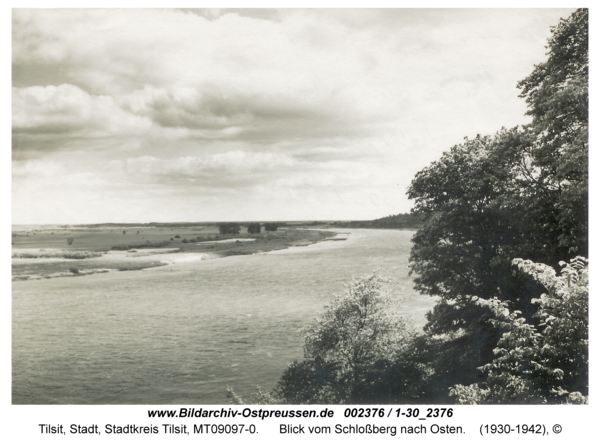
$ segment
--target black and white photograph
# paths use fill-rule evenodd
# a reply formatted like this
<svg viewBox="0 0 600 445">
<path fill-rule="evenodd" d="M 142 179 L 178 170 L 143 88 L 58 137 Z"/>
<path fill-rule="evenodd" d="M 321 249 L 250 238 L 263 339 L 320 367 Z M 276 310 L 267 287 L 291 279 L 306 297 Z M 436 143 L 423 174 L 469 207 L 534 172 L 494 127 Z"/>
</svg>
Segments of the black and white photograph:
<svg viewBox="0 0 600 445">
<path fill-rule="evenodd" d="M 444 414 L 465 405 L 589 405 L 588 50 L 589 12 L 587 8 L 174 8 L 92 8 L 12 7 L 11 14 L 11 221 L 10 398 L 11 406 L 174 405 L 178 407 L 318 405 L 405 416 L 404 406 Z M 50 424 L 38 436 L 55 432 Z"/>
</svg>

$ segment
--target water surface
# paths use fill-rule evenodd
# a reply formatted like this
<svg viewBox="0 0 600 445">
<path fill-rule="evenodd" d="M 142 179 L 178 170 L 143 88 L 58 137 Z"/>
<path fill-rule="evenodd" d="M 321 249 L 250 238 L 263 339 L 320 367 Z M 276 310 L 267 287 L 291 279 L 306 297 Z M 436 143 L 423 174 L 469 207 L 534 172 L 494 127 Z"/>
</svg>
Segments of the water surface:
<svg viewBox="0 0 600 445">
<path fill-rule="evenodd" d="M 413 231 L 351 229 L 347 241 L 332 241 L 261 254 L 182 263 L 146 270 L 13 283 L 13 374 L 12 391 L 14 404 L 226 404 L 225 387 L 229 385 L 242 395 L 248 394 L 257 385 L 270 390 L 290 361 L 302 359 L 302 340 L 297 331 L 314 321 L 334 294 L 343 292 L 342 283 L 378 269 L 398 282 L 392 288 L 394 296 L 403 298 L 398 307 L 404 313 L 413 315 L 418 326 L 424 324 L 424 314 L 433 306 L 433 299 L 414 292 L 408 272 L 408 257 Z"/>
</svg>

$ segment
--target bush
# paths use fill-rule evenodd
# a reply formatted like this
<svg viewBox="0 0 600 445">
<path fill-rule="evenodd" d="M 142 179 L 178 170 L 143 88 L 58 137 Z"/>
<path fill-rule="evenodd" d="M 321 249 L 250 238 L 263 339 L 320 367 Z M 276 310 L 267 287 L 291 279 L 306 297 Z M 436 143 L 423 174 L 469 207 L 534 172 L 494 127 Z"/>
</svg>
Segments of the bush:
<svg viewBox="0 0 600 445">
<path fill-rule="evenodd" d="M 240 233 L 241 228 L 239 224 L 237 223 L 219 223 L 219 226 L 218 224 L 220 234 L 225 235 L 230 234 L 235 235 Z"/>
<path fill-rule="evenodd" d="M 70 268 L 69 271 L 74 274 L 79 274 L 80 272 L 78 268 Z"/>
<path fill-rule="evenodd" d="M 587 400 L 588 388 L 589 343 L 588 338 L 589 316 L 588 312 L 589 284 L 588 259 L 578 256 L 568 264 L 561 262 L 562 270 L 559 277 L 550 266 L 516 258 L 513 262 L 520 271 L 531 276 L 546 288 L 547 292 L 531 302 L 539 307 L 534 316 L 540 320 L 537 327 L 529 324 L 517 311 L 509 311 L 507 303 L 496 299 L 480 302 L 489 305 L 494 315 L 490 323 L 505 331 L 494 352 L 498 356 L 490 363 L 480 368 L 488 374 L 486 382 L 469 386 L 455 385 L 451 393 L 459 403 L 580 403 Z"/>
<path fill-rule="evenodd" d="M 264 226 L 265 227 L 265 231 L 269 232 L 273 231 L 277 231 L 278 225 L 277 223 L 265 223 Z"/>
<path fill-rule="evenodd" d="M 392 308 L 393 303 L 385 285 L 393 281 L 377 272 L 346 284 L 346 293 L 337 296 L 326 308 L 325 312 L 314 325 L 303 330 L 305 361 L 290 364 L 275 388 L 274 395 L 290 403 L 372 403 L 380 401 L 381 381 L 398 353 L 407 347 L 414 335 L 411 321 L 397 314 Z"/>
<path fill-rule="evenodd" d="M 68 245 L 72 245 L 74 241 L 74 238 L 72 237 L 68 237 L 67 240 Z"/>
<path fill-rule="evenodd" d="M 260 233 L 261 231 L 261 227 L 260 223 L 249 223 L 247 227 L 247 232 L 250 234 Z"/>
</svg>

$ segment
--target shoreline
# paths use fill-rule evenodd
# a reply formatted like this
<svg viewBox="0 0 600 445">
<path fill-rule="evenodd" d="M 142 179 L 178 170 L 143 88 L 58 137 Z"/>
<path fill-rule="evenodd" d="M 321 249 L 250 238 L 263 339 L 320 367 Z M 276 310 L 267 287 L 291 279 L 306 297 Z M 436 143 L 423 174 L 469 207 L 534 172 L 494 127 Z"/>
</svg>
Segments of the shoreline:
<svg viewBox="0 0 600 445">
<path fill-rule="evenodd" d="M 12 281 L 36 281 L 46 279 L 69 277 L 73 278 L 95 274 L 122 271 L 135 271 L 166 267 L 178 264 L 219 259 L 231 256 L 266 254 L 270 252 L 286 250 L 292 247 L 304 247 L 327 241 L 342 241 L 347 239 L 347 231 L 344 238 L 338 238 L 342 234 L 336 230 L 324 230 L 320 228 L 295 228 L 275 233 L 264 233 L 251 238 L 241 236 L 200 242 L 183 242 L 177 246 L 161 248 L 138 248 L 127 250 L 109 250 L 93 257 L 82 259 L 61 258 L 60 254 L 69 255 L 77 250 L 51 248 L 13 247 L 12 270 Z M 24 253 L 31 256 L 21 257 Z M 39 252 L 39 257 L 34 256 Z"/>
</svg>

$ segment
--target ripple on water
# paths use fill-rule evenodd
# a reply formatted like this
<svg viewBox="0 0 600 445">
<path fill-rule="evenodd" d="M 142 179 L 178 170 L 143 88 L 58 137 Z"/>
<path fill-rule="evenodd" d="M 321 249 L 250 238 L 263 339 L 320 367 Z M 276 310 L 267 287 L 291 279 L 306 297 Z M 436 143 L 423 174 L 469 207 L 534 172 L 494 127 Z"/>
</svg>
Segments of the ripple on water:
<svg viewBox="0 0 600 445">
<path fill-rule="evenodd" d="M 400 309 L 415 316 L 418 325 L 424 324 L 424 314 L 433 306 L 433 299 L 414 292 L 407 272 L 411 231 L 343 230 L 351 233 L 347 241 L 322 243 L 256 255 L 236 256 L 210 261 L 182 261 L 169 266 L 172 270 L 104 274 L 82 277 L 76 280 L 60 279 L 13 283 L 12 390 L 14 404 L 143 404 L 226 403 L 225 387 L 229 385 L 245 396 L 259 384 L 263 389 L 272 388 L 289 362 L 302 359 L 302 339 L 298 331 L 313 322 L 334 293 L 344 292 L 341 284 L 379 268 L 397 281 L 392 294 L 405 297 Z"/>
</svg>

